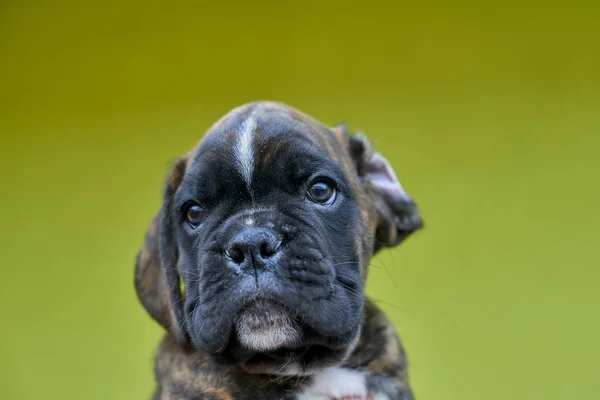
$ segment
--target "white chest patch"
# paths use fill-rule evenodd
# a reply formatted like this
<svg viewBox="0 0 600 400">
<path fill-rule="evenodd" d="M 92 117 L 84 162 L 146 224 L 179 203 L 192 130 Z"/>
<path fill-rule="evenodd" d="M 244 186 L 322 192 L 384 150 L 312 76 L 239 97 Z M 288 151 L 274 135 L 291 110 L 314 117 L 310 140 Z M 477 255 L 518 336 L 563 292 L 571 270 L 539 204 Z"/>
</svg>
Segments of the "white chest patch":
<svg viewBox="0 0 600 400">
<path fill-rule="evenodd" d="M 235 146 L 235 154 L 238 167 L 249 189 L 250 188 L 252 175 L 254 166 L 254 160 L 253 141 L 254 131 L 256 127 L 256 122 L 253 115 L 250 115 L 243 123 L 238 135 L 237 142 Z"/>
<path fill-rule="evenodd" d="M 365 375 L 361 372 L 345 368 L 335 367 L 330 367 L 315 375 L 311 384 L 306 390 L 297 396 L 297 400 L 366 400 L 368 395 L 367 391 Z"/>
</svg>

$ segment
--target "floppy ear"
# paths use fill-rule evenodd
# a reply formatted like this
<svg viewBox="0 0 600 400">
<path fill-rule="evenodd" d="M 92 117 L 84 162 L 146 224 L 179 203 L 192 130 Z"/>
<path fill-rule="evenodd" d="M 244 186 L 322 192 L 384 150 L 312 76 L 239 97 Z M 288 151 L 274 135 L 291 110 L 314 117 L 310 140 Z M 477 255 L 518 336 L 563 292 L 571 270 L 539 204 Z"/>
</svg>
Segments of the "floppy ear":
<svg viewBox="0 0 600 400">
<path fill-rule="evenodd" d="M 163 203 L 160 211 L 154 218 L 145 236 L 144 245 L 137 255 L 135 269 L 135 287 L 139 299 L 151 317 L 167 330 L 174 334 L 177 339 L 184 347 L 189 343 L 183 310 L 183 296 L 180 283 L 180 276 L 178 268 L 178 248 L 174 237 L 173 222 L 169 212 L 170 199 L 176 191 L 184 176 L 186 165 L 186 158 L 180 158 L 170 173 L 164 190 Z"/>
<path fill-rule="evenodd" d="M 364 134 L 349 135 L 346 125 L 339 125 L 334 128 L 340 130 L 347 135 L 350 145 L 351 156 L 355 163 L 358 175 L 366 191 L 370 196 L 377 215 L 374 249 L 375 253 L 383 247 L 392 247 L 398 245 L 410 235 L 423 227 L 423 222 L 416 204 L 410 195 L 404 190 L 391 165 L 382 155 L 374 150 L 372 144 Z"/>
</svg>

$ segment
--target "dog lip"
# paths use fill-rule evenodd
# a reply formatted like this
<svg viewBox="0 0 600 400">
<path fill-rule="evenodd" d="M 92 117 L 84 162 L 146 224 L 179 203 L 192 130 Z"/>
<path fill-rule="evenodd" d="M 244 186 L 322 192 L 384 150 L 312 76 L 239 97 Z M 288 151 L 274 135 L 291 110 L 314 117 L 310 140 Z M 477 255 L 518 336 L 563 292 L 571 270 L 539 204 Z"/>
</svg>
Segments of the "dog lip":
<svg viewBox="0 0 600 400">
<path fill-rule="evenodd" d="M 276 308 L 284 310 L 287 308 L 282 303 L 267 295 L 263 294 L 256 294 L 245 306 L 241 308 L 240 313 L 256 308 L 268 307 L 272 308 Z"/>
<path fill-rule="evenodd" d="M 238 321 L 245 315 L 251 314 L 252 315 L 257 315 L 268 312 L 282 315 L 286 314 L 286 308 L 281 304 L 275 301 L 269 299 L 263 298 L 259 298 L 254 300 L 253 300 L 243 307 L 241 308 L 236 317 L 236 321 Z"/>
<path fill-rule="evenodd" d="M 238 341 L 248 350 L 261 351 L 273 351 L 285 347 L 293 347 L 302 343 L 302 330 L 300 325 L 297 320 L 293 319 L 283 307 L 273 302 L 262 300 L 258 300 L 253 302 L 242 310 L 236 319 L 235 326 L 235 330 Z"/>
<path fill-rule="evenodd" d="M 319 363 L 322 358 L 327 362 L 341 360 L 348 351 L 348 344 L 342 337 L 324 336 L 304 321 L 301 316 L 297 316 L 293 309 L 279 299 L 262 294 L 253 296 L 235 313 L 234 321 L 231 327 L 231 335 L 227 335 L 228 339 L 228 344 L 218 351 L 210 354 L 216 362 L 228 365 L 237 365 L 248 372 L 253 373 L 271 373 L 279 374 L 281 366 L 291 363 L 310 368 L 312 364 Z M 272 313 L 272 317 L 267 317 L 266 324 L 261 326 L 261 321 L 267 313 Z M 238 325 L 244 318 L 251 323 Z M 277 324 L 283 321 L 283 325 Z M 242 335 L 239 334 L 242 327 Z"/>
<path fill-rule="evenodd" d="M 290 322 L 293 322 L 299 325 L 300 323 L 299 319 L 294 316 L 292 310 L 283 303 L 268 297 L 258 296 L 250 301 L 239 310 L 235 318 L 236 323 L 237 322 L 246 315 L 248 315 L 260 317 L 261 314 L 269 314 L 272 316 L 278 316 L 289 319 Z"/>
</svg>

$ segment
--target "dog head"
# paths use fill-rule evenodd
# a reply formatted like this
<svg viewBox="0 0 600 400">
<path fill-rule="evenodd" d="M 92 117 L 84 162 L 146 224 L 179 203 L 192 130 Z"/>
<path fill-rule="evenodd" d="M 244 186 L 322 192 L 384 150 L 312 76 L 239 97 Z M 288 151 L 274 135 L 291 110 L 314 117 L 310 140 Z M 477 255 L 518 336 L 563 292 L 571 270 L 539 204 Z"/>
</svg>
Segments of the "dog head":
<svg viewBox="0 0 600 400">
<path fill-rule="evenodd" d="M 416 205 L 403 189 L 389 163 L 374 150 L 365 136 L 349 134 L 344 126 L 328 128 L 312 118 L 286 105 L 269 102 L 255 102 L 234 109 L 215 124 L 193 150 L 177 161 L 166 182 L 163 206 L 148 230 L 144 246 L 137 256 L 136 287 L 139 298 L 152 317 L 176 336 L 182 345 L 202 350 L 219 362 L 236 364 L 251 372 L 291 375 L 307 374 L 316 369 L 341 362 L 351 351 L 359 338 L 364 302 L 363 290 L 371 256 L 383 247 L 395 246 L 423 225 Z"/>
</svg>

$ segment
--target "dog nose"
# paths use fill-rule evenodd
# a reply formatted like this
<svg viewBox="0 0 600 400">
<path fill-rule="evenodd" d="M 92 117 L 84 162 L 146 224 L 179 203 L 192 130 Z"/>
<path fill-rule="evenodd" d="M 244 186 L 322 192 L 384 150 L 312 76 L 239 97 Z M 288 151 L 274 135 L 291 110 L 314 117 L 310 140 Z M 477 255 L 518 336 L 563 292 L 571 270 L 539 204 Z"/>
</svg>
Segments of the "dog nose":
<svg viewBox="0 0 600 400">
<path fill-rule="evenodd" d="M 242 264 L 251 262 L 258 263 L 264 262 L 278 252 L 281 242 L 273 232 L 267 229 L 259 228 L 246 228 L 235 236 L 229 244 L 226 250 L 226 255 L 233 261 L 238 264 Z"/>
</svg>

